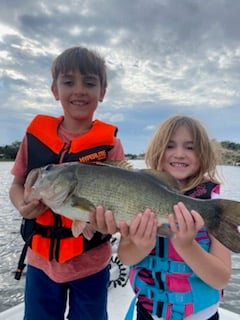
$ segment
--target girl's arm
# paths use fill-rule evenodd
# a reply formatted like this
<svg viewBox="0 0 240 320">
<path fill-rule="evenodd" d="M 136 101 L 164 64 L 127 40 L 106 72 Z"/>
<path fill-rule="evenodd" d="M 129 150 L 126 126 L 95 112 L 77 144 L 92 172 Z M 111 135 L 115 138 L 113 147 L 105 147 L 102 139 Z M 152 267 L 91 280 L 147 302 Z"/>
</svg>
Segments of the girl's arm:
<svg viewBox="0 0 240 320">
<path fill-rule="evenodd" d="M 175 249 L 186 263 L 204 282 L 217 289 L 223 289 L 227 284 L 231 274 L 231 255 L 230 251 L 211 235 L 211 247 L 210 252 L 205 251 L 194 239 L 197 232 L 204 224 L 204 221 L 198 212 L 194 211 L 189 212 L 183 203 L 178 203 L 174 208 L 174 214 L 169 215 L 169 222 L 172 230 L 175 236 L 171 241 Z"/>
</svg>

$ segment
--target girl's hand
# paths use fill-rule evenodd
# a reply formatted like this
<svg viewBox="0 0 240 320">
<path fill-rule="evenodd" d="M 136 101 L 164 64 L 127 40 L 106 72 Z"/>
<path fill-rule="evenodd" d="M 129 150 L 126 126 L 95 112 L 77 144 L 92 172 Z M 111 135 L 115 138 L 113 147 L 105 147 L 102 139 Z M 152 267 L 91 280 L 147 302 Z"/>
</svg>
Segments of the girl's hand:
<svg viewBox="0 0 240 320">
<path fill-rule="evenodd" d="M 155 246 L 156 242 L 157 231 L 157 227 L 158 223 L 154 213 L 149 209 L 145 209 L 144 213 L 140 213 L 134 218 L 129 227 L 124 223 L 120 223 L 120 230 L 122 237 L 122 241 L 127 241 L 136 247 L 136 249 L 142 252 L 146 252 L 146 254 L 150 253 Z"/>
<path fill-rule="evenodd" d="M 89 214 L 89 220 L 91 224 L 95 229 L 103 234 L 113 234 L 117 232 L 118 230 L 118 228 L 113 214 L 112 211 L 103 209 L 103 206 L 99 206 L 94 210 L 92 210 Z"/>
<path fill-rule="evenodd" d="M 180 249 L 183 247 L 191 246 L 193 244 L 195 236 L 199 229 L 203 227 L 204 223 L 203 219 L 197 211 L 193 210 L 190 212 L 182 202 L 177 203 L 179 204 L 174 205 L 173 210 L 174 208 L 174 214 L 169 214 L 169 221 L 170 227 L 175 236 L 172 238 L 172 242 L 176 250 Z"/>
</svg>

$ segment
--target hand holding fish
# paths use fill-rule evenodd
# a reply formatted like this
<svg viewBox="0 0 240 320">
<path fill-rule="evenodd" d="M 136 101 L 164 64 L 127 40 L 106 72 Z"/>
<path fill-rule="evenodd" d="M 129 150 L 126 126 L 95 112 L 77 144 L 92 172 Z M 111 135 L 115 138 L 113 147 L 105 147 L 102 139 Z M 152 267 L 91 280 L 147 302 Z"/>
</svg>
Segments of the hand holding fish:
<svg viewBox="0 0 240 320">
<path fill-rule="evenodd" d="M 197 211 L 193 210 L 190 212 L 182 202 L 180 202 L 173 206 L 174 214 L 169 214 L 169 222 L 171 230 L 174 234 L 176 236 L 172 238 L 172 242 L 174 246 L 177 251 L 182 248 L 187 248 L 185 247 L 191 246 L 194 241 L 195 236 L 198 231 L 204 224 L 204 220 Z"/>
<path fill-rule="evenodd" d="M 134 220 L 132 222 L 129 227 L 129 232 L 131 239 L 131 240 L 135 245 L 137 247 L 141 250 L 148 251 L 150 252 L 154 247 L 156 242 L 157 230 L 157 226 L 158 222 L 156 218 L 155 219 L 155 215 L 150 209 L 146 209 L 142 215 L 142 213 L 138 214 Z"/>
<path fill-rule="evenodd" d="M 27 203 L 24 201 L 21 202 L 18 208 L 19 211 L 22 216 L 27 219 L 33 219 L 41 215 L 47 208 L 47 206 L 42 202 L 38 200 L 34 200 L 28 203 Z"/>
<path fill-rule="evenodd" d="M 96 209 L 92 209 L 89 214 L 89 220 L 91 224 L 95 229 L 103 234 L 112 234 L 117 233 L 118 229 L 113 213 L 109 210 L 105 210 L 103 206 L 97 206 Z"/>
<path fill-rule="evenodd" d="M 129 226 L 123 221 L 119 223 L 120 230 L 121 236 L 120 242 L 122 248 L 128 247 L 128 252 L 130 252 L 129 256 L 125 258 L 127 259 L 127 264 L 133 264 L 137 263 L 150 253 L 153 248 L 155 247 L 157 234 L 157 228 L 158 222 L 154 213 L 150 209 L 146 209 L 143 213 L 139 213 L 132 221 Z M 129 250 L 130 246 L 132 250 Z"/>
</svg>

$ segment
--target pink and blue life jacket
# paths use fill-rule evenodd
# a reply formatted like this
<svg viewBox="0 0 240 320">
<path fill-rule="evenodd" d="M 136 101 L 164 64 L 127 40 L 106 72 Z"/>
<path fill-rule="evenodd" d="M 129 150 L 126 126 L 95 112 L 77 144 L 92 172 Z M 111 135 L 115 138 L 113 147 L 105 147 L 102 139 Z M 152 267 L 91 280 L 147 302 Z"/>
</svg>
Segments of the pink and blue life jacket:
<svg viewBox="0 0 240 320">
<path fill-rule="evenodd" d="M 218 303 L 221 298 L 221 291 L 213 288 L 201 280 L 188 266 L 177 253 L 172 245 L 171 240 L 161 237 L 157 237 L 156 246 L 148 256 L 139 263 L 131 267 L 129 278 L 133 289 L 136 295 L 124 320 L 131 320 L 133 315 L 136 298 L 148 313 L 167 320 L 181 320 L 189 316 Z M 219 193 L 219 185 L 208 181 L 185 193 L 189 196 L 203 199 L 207 199 L 211 198 L 212 193 Z M 209 251 L 211 244 L 210 238 L 206 229 L 202 227 L 196 235 L 195 239 L 204 250 Z"/>
</svg>

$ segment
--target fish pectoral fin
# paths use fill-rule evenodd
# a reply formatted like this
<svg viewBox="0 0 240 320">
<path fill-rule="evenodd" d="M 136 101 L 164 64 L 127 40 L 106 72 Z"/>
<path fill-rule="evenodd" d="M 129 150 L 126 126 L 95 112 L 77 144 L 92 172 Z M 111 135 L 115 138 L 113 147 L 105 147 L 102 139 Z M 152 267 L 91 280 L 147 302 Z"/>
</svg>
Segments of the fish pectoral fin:
<svg viewBox="0 0 240 320">
<path fill-rule="evenodd" d="M 74 220 L 72 226 L 72 233 L 74 237 L 78 237 L 79 235 L 83 233 L 84 228 L 85 228 L 87 223 L 84 221 L 78 220 Z"/>
<path fill-rule="evenodd" d="M 170 228 L 168 224 L 162 224 L 158 226 L 157 231 L 158 236 L 169 238 L 173 237 L 174 234 L 173 233 Z"/>
<path fill-rule="evenodd" d="M 89 212 L 93 209 L 95 209 L 95 207 L 93 203 L 87 199 L 83 197 L 75 196 L 77 195 L 72 195 L 71 202 L 71 206 L 77 208 L 78 208 L 82 211 L 86 211 Z"/>
<path fill-rule="evenodd" d="M 94 234 L 96 231 L 90 223 L 86 223 L 86 224 L 85 228 L 84 228 L 82 233 L 84 237 L 88 240 L 91 240 L 94 235 Z"/>
<path fill-rule="evenodd" d="M 72 233 L 74 237 L 78 237 L 80 234 L 84 234 L 83 235 L 87 240 L 91 240 L 94 235 L 94 234 L 96 231 L 90 224 L 84 221 L 80 220 L 74 220 L 72 226 Z"/>
</svg>

